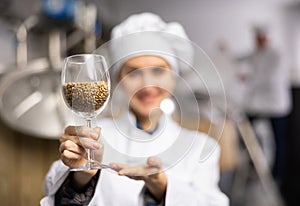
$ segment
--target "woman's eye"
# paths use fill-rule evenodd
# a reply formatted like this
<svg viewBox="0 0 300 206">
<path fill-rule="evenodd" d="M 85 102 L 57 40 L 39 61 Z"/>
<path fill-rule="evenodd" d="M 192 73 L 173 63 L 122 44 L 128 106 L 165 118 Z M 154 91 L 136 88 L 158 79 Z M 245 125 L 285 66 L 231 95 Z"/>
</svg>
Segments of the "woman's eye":
<svg viewBox="0 0 300 206">
<path fill-rule="evenodd" d="M 135 70 L 134 70 L 128 73 L 127 75 L 130 77 L 137 77 L 141 75 L 141 71 L 137 69 Z"/>
<path fill-rule="evenodd" d="M 161 75 L 165 73 L 166 71 L 166 69 L 161 67 L 154 67 L 156 68 L 152 68 L 152 73 L 155 75 Z"/>
</svg>

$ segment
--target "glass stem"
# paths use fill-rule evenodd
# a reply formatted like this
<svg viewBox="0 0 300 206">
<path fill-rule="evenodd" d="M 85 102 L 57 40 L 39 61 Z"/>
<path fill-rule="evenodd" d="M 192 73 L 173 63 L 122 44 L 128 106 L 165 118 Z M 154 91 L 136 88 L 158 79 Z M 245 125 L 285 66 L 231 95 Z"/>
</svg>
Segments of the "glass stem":
<svg viewBox="0 0 300 206">
<path fill-rule="evenodd" d="M 88 168 L 91 168 L 92 161 L 91 154 L 91 150 L 89 149 L 85 150 L 87 151 L 88 162 L 87 165 L 88 163 Z M 87 119 L 87 127 L 92 128 L 92 120 L 91 119 Z"/>
<path fill-rule="evenodd" d="M 91 128 L 92 126 L 92 120 L 91 119 L 87 119 L 87 127 Z"/>
</svg>

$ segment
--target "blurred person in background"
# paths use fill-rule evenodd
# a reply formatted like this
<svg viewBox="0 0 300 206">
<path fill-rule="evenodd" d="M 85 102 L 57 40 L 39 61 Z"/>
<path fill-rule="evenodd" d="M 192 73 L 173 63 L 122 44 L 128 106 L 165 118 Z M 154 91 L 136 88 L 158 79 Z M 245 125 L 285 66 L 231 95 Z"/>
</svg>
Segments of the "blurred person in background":
<svg viewBox="0 0 300 206">
<path fill-rule="evenodd" d="M 289 74 L 287 66 L 284 63 L 284 59 L 280 51 L 272 47 L 266 26 L 258 26 L 254 28 L 254 33 L 255 51 L 246 56 L 239 59 L 246 63 L 249 70 L 247 74 L 243 76 L 243 79 L 246 83 L 248 87 L 245 102 L 245 111 L 252 125 L 255 121 L 261 119 L 270 121 L 275 144 L 275 157 L 273 162 L 272 173 L 275 180 L 280 188 L 283 178 L 286 160 L 286 139 L 287 132 L 286 128 L 287 120 L 287 116 L 290 110 L 290 87 L 288 78 Z"/>
<path fill-rule="evenodd" d="M 129 99 L 129 109 L 117 119 L 101 119 L 98 127 L 91 129 L 84 127 L 69 126 L 65 129 L 65 133 L 60 137 L 60 145 L 61 159 L 53 164 L 47 176 L 45 185 L 46 197 L 41 201 L 41 205 L 101 205 L 106 206 L 121 205 L 125 206 L 144 205 L 148 206 L 153 205 L 180 206 L 184 205 L 195 206 L 205 205 L 224 206 L 228 205 L 228 199 L 218 188 L 219 174 L 219 160 L 220 150 L 218 146 L 204 162 L 197 162 L 204 144 L 216 142 L 206 135 L 199 132 L 188 130 L 181 127 L 168 116 L 157 109 L 165 98 L 170 98 L 175 82 L 174 75 L 181 68 L 176 68 L 176 63 L 160 53 L 146 52 L 141 49 L 141 53 L 134 53 L 119 63 L 112 78 L 118 80 L 125 94 Z M 78 136 L 88 138 L 91 142 L 84 147 L 96 150 L 105 158 L 107 149 L 104 142 L 109 142 L 119 148 L 128 148 L 128 155 L 133 153 L 137 150 L 144 154 L 170 144 L 173 138 L 180 138 L 184 141 L 190 141 L 195 134 L 195 140 L 183 158 L 167 170 L 163 170 L 164 160 L 154 157 L 147 157 L 143 163 L 135 164 L 113 163 L 109 165 L 117 172 L 102 169 L 85 171 L 70 172 L 69 168 L 75 168 L 86 162 L 86 152 Z M 112 30 L 112 38 L 125 36 L 134 32 L 147 31 L 156 31 L 169 32 L 187 38 L 181 25 L 177 23 L 166 23 L 159 17 L 149 12 L 137 15 L 133 15 Z M 162 143 L 155 147 L 149 146 L 145 147 L 127 146 L 119 135 L 125 135 L 125 138 L 147 139 L 152 138 L 157 139 Z M 145 39 L 144 43 L 159 42 L 155 39 Z M 104 150 L 97 140 L 101 134 Z M 167 41 L 158 45 L 161 46 L 175 44 Z M 123 134 L 119 133 L 117 126 L 124 128 Z M 117 47 L 118 50 L 124 50 L 128 47 Z M 133 46 L 137 43 L 132 41 L 128 46 Z M 178 151 L 174 151 L 171 156 L 175 156 Z M 181 135 L 176 137 L 179 130 Z M 141 47 L 143 43 L 139 42 Z"/>
</svg>

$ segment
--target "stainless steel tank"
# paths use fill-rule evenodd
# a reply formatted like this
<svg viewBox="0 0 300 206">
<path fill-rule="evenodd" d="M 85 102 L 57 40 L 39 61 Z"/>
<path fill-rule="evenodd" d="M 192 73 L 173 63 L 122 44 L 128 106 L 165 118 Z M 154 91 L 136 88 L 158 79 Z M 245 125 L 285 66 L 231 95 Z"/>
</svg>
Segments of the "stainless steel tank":
<svg viewBox="0 0 300 206">
<path fill-rule="evenodd" d="M 41 68 L 39 69 L 32 69 L 20 70 L 11 73 L 1 79 L 0 90 L 0 112 L 2 120 L 12 128 L 24 133 L 41 138 L 57 138 L 62 133 L 67 121 L 67 117 L 70 112 L 64 104 L 60 94 L 60 71 L 49 70 L 48 68 Z"/>
</svg>

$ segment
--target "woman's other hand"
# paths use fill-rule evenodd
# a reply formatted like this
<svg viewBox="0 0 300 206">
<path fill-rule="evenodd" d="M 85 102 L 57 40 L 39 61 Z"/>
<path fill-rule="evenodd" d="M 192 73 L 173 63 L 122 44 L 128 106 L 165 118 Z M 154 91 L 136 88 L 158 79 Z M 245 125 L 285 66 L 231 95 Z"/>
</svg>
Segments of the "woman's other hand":
<svg viewBox="0 0 300 206">
<path fill-rule="evenodd" d="M 123 175 L 136 180 L 143 180 L 145 183 L 145 185 L 151 193 L 155 196 L 156 200 L 161 201 L 164 197 L 166 191 L 167 185 L 167 178 L 166 174 L 162 171 L 162 166 L 161 161 L 159 158 L 155 157 L 149 157 L 146 162 L 145 164 L 140 165 L 136 166 L 132 166 L 116 163 L 111 163 L 110 166 L 115 169 L 118 173 L 119 175 L 124 176 Z"/>
</svg>

